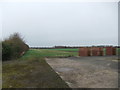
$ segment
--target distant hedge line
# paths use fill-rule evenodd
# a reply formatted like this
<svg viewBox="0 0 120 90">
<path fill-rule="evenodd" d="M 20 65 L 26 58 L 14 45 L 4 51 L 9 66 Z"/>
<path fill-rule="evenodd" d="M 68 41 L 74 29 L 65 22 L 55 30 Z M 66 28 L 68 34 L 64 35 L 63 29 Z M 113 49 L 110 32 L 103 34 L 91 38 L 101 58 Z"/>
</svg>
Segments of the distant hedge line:
<svg viewBox="0 0 120 90">
<path fill-rule="evenodd" d="M 2 59 L 3 61 L 8 60 L 15 59 L 23 55 L 29 48 L 29 47 L 26 43 L 25 45 L 25 41 L 21 38 L 20 34 L 16 33 L 15 33 L 8 38 L 3 41 L 2 42 Z"/>
</svg>

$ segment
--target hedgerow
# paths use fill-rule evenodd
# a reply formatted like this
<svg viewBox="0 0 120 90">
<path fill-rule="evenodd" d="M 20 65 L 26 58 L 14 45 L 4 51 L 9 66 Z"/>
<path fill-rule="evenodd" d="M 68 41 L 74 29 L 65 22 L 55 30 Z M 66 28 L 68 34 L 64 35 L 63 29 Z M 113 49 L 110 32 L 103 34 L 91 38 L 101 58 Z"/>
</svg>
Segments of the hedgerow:
<svg viewBox="0 0 120 90">
<path fill-rule="evenodd" d="M 29 48 L 29 46 L 28 46 L 20 35 L 19 33 L 15 33 L 11 35 L 9 35 L 11 36 L 3 41 L 2 42 L 2 59 L 3 61 L 8 60 L 15 59 L 23 55 Z"/>
</svg>

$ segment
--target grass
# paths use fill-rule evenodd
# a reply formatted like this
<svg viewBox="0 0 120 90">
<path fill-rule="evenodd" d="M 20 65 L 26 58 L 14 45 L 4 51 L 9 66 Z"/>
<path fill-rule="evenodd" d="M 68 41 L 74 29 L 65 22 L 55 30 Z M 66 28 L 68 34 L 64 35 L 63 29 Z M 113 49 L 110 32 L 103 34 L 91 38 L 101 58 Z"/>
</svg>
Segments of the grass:
<svg viewBox="0 0 120 90">
<path fill-rule="evenodd" d="M 50 50 L 54 50 L 61 51 L 74 52 L 78 52 L 80 50 L 77 48 L 63 48 L 65 49 L 61 48 L 63 49 L 59 48 L 61 49 L 47 49 Z"/>
<path fill-rule="evenodd" d="M 28 59 L 26 58 L 32 59 L 32 57 L 39 57 L 37 58 L 44 57 L 65 57 L 74 56 L 78 56 L 78 52 L 73 52 L 65 51 L 61 50 L 63 51 L 59 50 L 55 50 L 47 49 L 31 49 L 20 59 Z"/>
<path fill-rule="evenodd" d="M 63 55 L 65 56 L 74 55 L 78 55 L 74 52 L 69 52 L 53 50 L 43 50 L 30 49 L 25 55 L 18 60 L 8 61 L 3 62 L 3 73 L 2 71 L 3 77 L 3 82 L 2 87 L 5 88 L 69 88 L 69 87 L 59 76 L 46 62 L 44 58 L 45 57 L 55 57 Z"/>
</svg>

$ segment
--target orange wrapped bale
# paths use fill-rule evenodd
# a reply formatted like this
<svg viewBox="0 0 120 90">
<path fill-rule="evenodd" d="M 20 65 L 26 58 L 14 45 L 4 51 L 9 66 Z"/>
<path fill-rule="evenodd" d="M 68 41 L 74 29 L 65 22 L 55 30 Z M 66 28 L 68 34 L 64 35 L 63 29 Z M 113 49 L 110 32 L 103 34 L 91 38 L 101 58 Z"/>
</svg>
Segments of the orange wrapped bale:
<svg viewBox="0 0 120 90">
<path fill-rule="evenodd" d="M 86 47 L 81 47 L 79 50 L 79 56 L 90 56 L 90 48 Z"/>
<path fill-rule="evenodd" d="M 113 55 L 113 48 L 111 47 L 106 47 L 106 55 Z"/>
<path fill-rule="evenodd" d="M 104 55 L 103 50 L 103 48 L 101 47 L 92 47 L 91 50 L 92 56 L 103 56 Z"/>
</svg>

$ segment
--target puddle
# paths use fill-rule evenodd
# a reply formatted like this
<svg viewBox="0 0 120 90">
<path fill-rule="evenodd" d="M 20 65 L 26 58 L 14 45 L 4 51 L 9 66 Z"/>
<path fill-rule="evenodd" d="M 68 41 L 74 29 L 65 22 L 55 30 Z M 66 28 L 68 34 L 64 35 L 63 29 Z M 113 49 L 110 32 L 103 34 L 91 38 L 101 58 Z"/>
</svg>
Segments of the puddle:
<svg viewBox="0 0 120 90">
<path fill-rule="evenodd" d="M 57 68 L 55 69 L 59 72 L 66 72 L 74 70 L 72 69 L 74 68 L 65 67 L 63 68 Z"/>
</svg>

